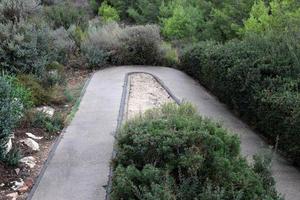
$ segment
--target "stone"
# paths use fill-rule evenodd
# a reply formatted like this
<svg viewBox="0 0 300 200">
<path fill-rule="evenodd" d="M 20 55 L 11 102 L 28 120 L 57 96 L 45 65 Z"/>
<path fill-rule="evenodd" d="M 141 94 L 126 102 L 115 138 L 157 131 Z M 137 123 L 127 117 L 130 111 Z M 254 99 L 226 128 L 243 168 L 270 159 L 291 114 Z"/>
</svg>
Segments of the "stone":
<svg viewBox="0 0 300 200">
<path fill-rule="evenodd" d="M 17 175 L 19 174 L 20 170 L 21 169 L 17 168 L 14 170 Z"/>
<path fill-rule="evenodd" d="M 29 189 L 30 188 L 26 185 L 24 185 L 18 189 L 18 192 L 21 194 L 27 192 Z"/>
<path fill-rule="evenodd" d="M 6 143 L 6 147 L 5 154 L 9 153 L 12 148 L 12 140 L 10 137 L 9 140 L 7 144 Z"/>
<path fill-rule="evenodd" d="M 25 157 L 19 160 L 21 161 L 19 162 L 23 163 L 31 168 L 35 168 L 34 167 L 36 164 L 36 159 L 34 157 L 30 156 L 26 157 Z"/>
<path fill-rule="evenodd" d="M 31 178 L 27 178 L 24 183 L 26 183 L 24 184 L 30 188 L 33 186 L 34 182 L 35 181 Z"/>
<path fill-rule="evenodd" d="M 7 193 L 6 197 L 10 197 L 11 199 L 12 200 L 17 200 L 18 196 L 18 193 L 16 192 L 8 194 Z"/>
<path fill-rule="evenodd" d="M 0 187 L 4 187 L 5 185 L 6 184 L 2 183 L 1 182 Z"/>
<path fill-rule="evenodd" d="M 22 142 L 32 149 L 34 151 L 39 151 L 39 144 L 37 142 L 30 138 L 26 138 L 25 140 L 21 140 L 21 142 Z"/>
<path fill-rule="evenodd" d="M 27 132 L 29 133 L 25 133 L 27 136 L 33 139 L 38 140 L 40 140 L 44 137 L 39 137 L 34 135 L 34 134 Z"/>
<path fill-rule="evenodd" d="M 15 181 L 11 182 L 12 186 L 10 187 L 15 191 L 16 191 L 24 185 L 24 182 L 22 178 L 20 178 L 19 181 Z"/>
<path fill-rule="evenodd" d="M 47 106 L 44 106 L 36 108 L 37 111 L 42 112 L 49 116 L 51 119 L 53 117 L 55 110 L 54 108 Z"/>
</svg>

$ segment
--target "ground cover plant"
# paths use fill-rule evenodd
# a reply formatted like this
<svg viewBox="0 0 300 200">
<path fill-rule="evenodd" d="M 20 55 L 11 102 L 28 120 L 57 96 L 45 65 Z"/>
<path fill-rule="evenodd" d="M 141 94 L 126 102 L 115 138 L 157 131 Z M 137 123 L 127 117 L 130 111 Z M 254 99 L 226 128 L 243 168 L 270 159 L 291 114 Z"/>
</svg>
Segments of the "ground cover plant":
<svg viewBox="0 0 300 200">
<path fill-rule="evenodd" d="M 174 104 L 168 104 L 160 108 L 149 111 L 145 114 L 127 122 L 118 133 L 117 140 L 117 155 L 113 162 L 114 172 L 111 195 L 111 199 L 229 199 L 281 199 L 275 191 L 273 180 L 268 172 L 270 166 L 268 160 L 265 158 L 257 156 L 253 165 L 249 165 L 245 159 L 241 157 L 239 139 L 222 128 L 221 126 L 199 116 L 194 108 L 189 104 L 185 104 L 178 106 Z"/>
</svg>

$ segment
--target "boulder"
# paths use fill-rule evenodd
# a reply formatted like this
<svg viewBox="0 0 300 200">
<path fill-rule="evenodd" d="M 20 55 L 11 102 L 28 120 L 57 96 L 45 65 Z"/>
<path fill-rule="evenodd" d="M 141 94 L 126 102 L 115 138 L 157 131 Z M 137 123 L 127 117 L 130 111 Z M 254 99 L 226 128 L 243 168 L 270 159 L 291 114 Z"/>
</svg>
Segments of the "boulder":
<svg viewBox="0 0 300 200">
<path fill-rule="evenodd" d="M 49 116 L 51 119 L 53 117 L 55 110 L 54 108 L 47 106 L 44 106 L 36 108 L 37 111 L 42 112 Z"/>
<path fill-rule="evenodd" d="M 21 161 L 19 162 L 23 163 L 31 168 L 35 168 L 34 167 L 36 164 L 36 159 L 34 157 L 30 156 L 26 157 L 25 157 L 19 160 Z"/>
<path fill-rule="evenodd" d="M 22 142 L 32 149 L 34 151 L 39 151 L 39 144 L 37 142 L 30 138 L 26 138 L 25 140 L 21 140 L 21 142 Z"/>
<path fill-rule="evenodd" d="M 25 133 L 27 136 L 33 139 L 38 140 L 42 139 L 44 137 L 40 137 L 33 135 L 35 134 L 29 133 Z"/>
</svg>

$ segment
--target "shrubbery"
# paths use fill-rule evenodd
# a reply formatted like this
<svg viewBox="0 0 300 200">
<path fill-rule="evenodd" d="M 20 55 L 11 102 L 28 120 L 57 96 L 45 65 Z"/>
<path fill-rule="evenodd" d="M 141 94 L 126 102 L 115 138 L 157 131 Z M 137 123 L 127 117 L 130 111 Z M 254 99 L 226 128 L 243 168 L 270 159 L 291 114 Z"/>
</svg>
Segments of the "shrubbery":
<svg viewBox="0 0 300 200">
<path fill-rule="evenodd" d="M 6 146 L 8 142 L 10 135 L 11 137 L 12 130 L 23 115 L 24 110 L 31 105 L 30 98 L 30 92 L 25 89 L 20 85 L 16 81 L 14 77 L 6 76 L 0 76 L 0 160 L 5 161 L 10 158 L 6 157 L 8 152 L 6 152 Z"/>
<path fill-rule="evenodd" d="M 105 2 L 103 2 L 99 8 L 98 14 L 102 17 L 105 22 L 115 21 L 119 21 L 120 19 L 119 15 L 117 10 L 111 6 L 107 4 L 106 0 Z"/>
<path fill-rule="evenodd" d="M 72 24 L 79 25 L 85 27 L 87 24 L 88 19 L 87 16 L 86 10 L 83 9 L 79 7 L 77 7 L 71 3 L 67 1 L 63 2 L 47 7 L 44 8 L 45 16 L 47 21 L 55 28 L 59 28 L 62 26 L 66 29 L 68 29 Z"/>
<path fill-rule="evenodd" d="M 153 25 L 139 26 L 130 26 L 122 27 L 116 23 L 112 23 L 101 26 L 93 26 L 89 28 L 88 35 L 82 45 L 82 49 L 91 66 L 94 67 L 104 66 L 108 64 L 123 65 L 135 64 L 140 65 L 157 65 L 161 63 L 165 52 L 161 52 L 161 48 L 162 42 L 159 32 L 159 28 Z"/>
<path fill-rule="evenodd" d="M 117 155 L 114 161 L 114 173 L 112 186 L 111 199 L 202 199 L 280 199 L 276 193 L 273 180 L 270 176 L 267 160 L 256 156 L 254 166 L 249 166 L 246 161 L 240 155 L 240 148 L 238 138 L 228 133 L 218 125 L 197 115 L 195 110 L 191 105 L 187 104 L 179 106 L 168 104 L 159 109 L 149 111 L 143 116 L 130 121 L 120 130 L 118 136 Z"/>
<path fill-rule="evenodd" d="M 299 63 L 300 49 L 297 41 L 293 44 L 289 42 L 291 38 L 279 36 L 275 34 L 269 33 L 264 37 L 256 35 L 250 36 L 241 41 L 232 41 L 223 45 L 210 42 L 204 42 L 187 47 L 183 52 L 181 56 L 181 69 L 193 76 L 208 88 L 214 92 L 219 98 L 236 110 L 255 127 L 261 131 L 272 143 L 276 143 L 276 138 L 279 137 L 278 148 L 283 151 L 299 165 L 300 163 L 300 136 L 298 132 L 300 125 L 299 115 L 300 111 L 299 104 L 300 100 L 299 91 Z"/>
</svg>

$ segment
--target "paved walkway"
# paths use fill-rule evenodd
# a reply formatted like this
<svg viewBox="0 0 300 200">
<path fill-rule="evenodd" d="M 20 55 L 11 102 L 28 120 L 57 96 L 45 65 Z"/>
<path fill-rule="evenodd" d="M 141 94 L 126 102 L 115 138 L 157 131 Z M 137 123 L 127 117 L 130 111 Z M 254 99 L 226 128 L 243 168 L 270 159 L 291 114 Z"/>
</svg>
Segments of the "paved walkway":
<svg viewBox="0 0 300 200">
<path fill-rule="evenodd" d="M 236 133 L 240 136 L 242 144 L 242 153 L 246 156 L 251 156 L 261 149 L 266 148 L 264 142 L 245 124 L 237 118 L 221 103 L 195 81 L 183 73 L 174 69 L 157 67 L 116 67 L 99 71 L 95 73 L 90 82 L 73 121 L 67 129 L 60 142 L 32 197 L 33 200 L 96 200 L 105 199 L 106 192 L 104 186 L 108 183 L 109 164 L 113 149 L 114 139 L 113 134 L 116 128 L 122 93 L 125 75 L 130 72 L 147 72 L 159 77 L 162 81 L 173 93 L 177 98 L 191 102 L 196 106 L 200 114 L 222 122 L 226 128 Z M 278 189 L 281 193 L 285 194 L 286 200 L 300 200 L 300 172 L 289 164 L 278 155 L 273 164 L 273 171 L 277 184 Z"/>
</svg>

